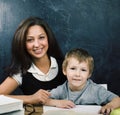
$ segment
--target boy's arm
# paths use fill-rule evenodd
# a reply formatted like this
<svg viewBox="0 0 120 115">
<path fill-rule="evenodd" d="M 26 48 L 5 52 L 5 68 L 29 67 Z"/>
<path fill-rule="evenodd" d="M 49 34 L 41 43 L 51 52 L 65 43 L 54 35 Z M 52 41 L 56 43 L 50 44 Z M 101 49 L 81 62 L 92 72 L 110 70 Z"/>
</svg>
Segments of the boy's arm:
<svg viewBox="0 0 120 115">
<path fill-rule="evenodd" d="M 67 108 L 67 109 L 75 107 L 75 105 L 72 101 L 66 100 L 61 100 L 51 99 L 49 98 L 45 104 L 45 105 L 58 107 L 61 108 Z"/>
<path fill-rule="evenodd" d="M 120 107 L 120 97 L 115 97 L 117 98 L 113 98 L 113 100 L 105 105 L 101 108 L 100 113 L 103 113 L 101 114 L 105 113 L 109 114 L 112 110 L 117 108 Z"/>
</svg>

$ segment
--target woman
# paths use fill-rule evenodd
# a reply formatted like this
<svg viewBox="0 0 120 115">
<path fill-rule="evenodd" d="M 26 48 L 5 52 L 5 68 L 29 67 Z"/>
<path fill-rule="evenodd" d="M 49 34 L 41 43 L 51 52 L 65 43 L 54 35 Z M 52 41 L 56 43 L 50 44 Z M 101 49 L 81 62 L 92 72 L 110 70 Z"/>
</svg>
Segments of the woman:
<svg viewBox="0 0 120 115">
<path fill-rule="evenodd" d="M 10 95 L 19 85 L 25 95 L 13 95 L 15 96 L 9 95 L 11 96 L 20 99 L 22 99 L 25 104 L 29 103 L 30 104 L 45 103 L 49 96 L 50 95 L 48 91 L 45 90 L 50 90 L 56 87 L 61 84 L 66 80 L 62 73 L 61 68 L 61 64 L 63 60 L 63 56 L 61 51 L 55 38 L 53 33 L 47 23 L 43 20 L 37 17 L 30 17 L 22 22 L 17 29 L 14 35 L 12 43 L 12 60 L 10 65 L 6 70 L 6 74 L 7 72 L 8 76 L 4 82 L 0 85 L 0 94 Z"/>
</svg>

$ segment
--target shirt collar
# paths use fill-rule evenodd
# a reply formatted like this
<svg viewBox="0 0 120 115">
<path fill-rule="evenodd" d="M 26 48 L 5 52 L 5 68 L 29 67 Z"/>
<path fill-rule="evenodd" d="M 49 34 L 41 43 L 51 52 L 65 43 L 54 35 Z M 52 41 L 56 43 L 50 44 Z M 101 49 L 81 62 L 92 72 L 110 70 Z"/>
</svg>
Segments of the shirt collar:
<svg viewBox="0 0 120 115">
<path fill-rule="evenodd" d="M 28 72 L 33 73 L 43 74 L 44 73 L 40 71 L 34 63 L 33 62 L 31 66 L 28 70 Z M 55 58 L 51 57 L 50 56 L 51 64 L 50 69 L 56 68 L 57 67 L 57 63 Z"/>
</svg>

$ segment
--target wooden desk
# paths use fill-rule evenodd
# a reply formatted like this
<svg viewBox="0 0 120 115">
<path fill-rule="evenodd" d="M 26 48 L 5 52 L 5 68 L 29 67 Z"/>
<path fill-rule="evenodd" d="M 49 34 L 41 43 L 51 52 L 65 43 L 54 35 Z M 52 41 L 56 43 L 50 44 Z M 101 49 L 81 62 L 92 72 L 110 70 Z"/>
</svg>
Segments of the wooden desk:
<svg viewBox="0 0 120 115">
<path fill-rule="evenodd" d="M 32 110 L 27 109 L 29 110 L 26 110 L 25 108 L 25 115 L 42 115 L 43 111 L 43 106 L 41 105 L 37 106 L 34 106 L 34 111 Z M 27 107 L 26 106 L 26 108 L 27 108 Z"/>
</svg>

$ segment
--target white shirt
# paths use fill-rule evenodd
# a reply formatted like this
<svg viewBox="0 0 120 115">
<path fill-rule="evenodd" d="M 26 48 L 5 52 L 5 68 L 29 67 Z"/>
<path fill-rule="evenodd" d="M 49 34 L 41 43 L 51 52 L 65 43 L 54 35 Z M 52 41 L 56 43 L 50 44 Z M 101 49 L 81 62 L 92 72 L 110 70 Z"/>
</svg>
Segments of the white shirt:
<svg viewBox="0 0 120 115">
<path fill-rule="evenodd" d="M 28 72 L 32 73 L 33 76 L 37 79 L 41 81 L 49 81 L 55 78 L 58 73 L 58 65 L 56 59 L 52 57 L 50 57 L 51 63 L 51 65 L 48 72 L 46 74 L 41 71 L 32 63 L 31 67 L 28 69 Z M 22 83 L 22 78 L 21 73 L 19 73 L 14 75 L 13 74 L 13 79 L 15 79 L 20 86 Z"/>
</svg>

